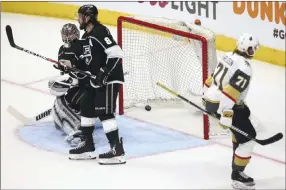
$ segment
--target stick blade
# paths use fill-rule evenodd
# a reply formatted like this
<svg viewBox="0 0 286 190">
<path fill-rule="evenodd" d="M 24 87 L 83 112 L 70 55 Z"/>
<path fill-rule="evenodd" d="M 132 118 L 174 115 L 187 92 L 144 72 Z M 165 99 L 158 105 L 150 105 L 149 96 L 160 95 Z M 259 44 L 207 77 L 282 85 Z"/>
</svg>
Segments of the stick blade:
<svg viewBox="0 0 286 190">
<path fill-rule="evenodd" d="M 12 47 L 15 47 L 16 45 L 14 41 L 12 30 L 11 26 L 9 25 L 7 25 L 6 28 L 6 32 L 9 42 Z"/>
<path fill-rule="evenodd" d="M 32 122 L 29 120 L 30 119 L 26 117 L 22 114 L 16 109 L 10 105 L 9 105 L 7 109 L 7 112 L 19 121 L 24 125 L 28 125 Z"/>
<path fill-rule="evenodd" d="M 258 139 L 256 140 L 259 144 L 264 145 L 266 145 L 274 143 L 282 139 L 283 138 L 283 134 L 282 133 L 278 133 L 273 136 L 267 139 L 263 140 L 258 140 Z"/>
</svg>

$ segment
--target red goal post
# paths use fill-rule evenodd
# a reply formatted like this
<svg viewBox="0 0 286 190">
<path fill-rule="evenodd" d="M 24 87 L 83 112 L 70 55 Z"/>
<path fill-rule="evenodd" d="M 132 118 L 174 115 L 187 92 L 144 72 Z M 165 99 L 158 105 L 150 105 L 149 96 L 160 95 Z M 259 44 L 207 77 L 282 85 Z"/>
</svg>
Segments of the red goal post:
<svg viewBox="0 0 286 190">
<path fill-rule="evenodd" d="M 183 63 L 184 59 L 177 61 L 176 56 L 179 58 L 180 54 L 177 52 L 188 52 L 188 49 L 179 49 L 180 42 L 185 47 L 185 39 L 188 39 L 188 47 L 190 51 L 195 51 L 194 48 L 189 45 L 193 40 L 198 41 L 201 45 L 201 61 L 198 62 L 194 54 L 190 54 L 191 60 L 195 60 L 197 66 L 193 68 L 194 72 L 201 72 L 196 74 L 196 76 L 200 76 L 201 79 L 196 79 L 194 86 L 200 90 L 200 96 L 203 88 L 203 84 L 210 73 L 209 66 L 210 59 L 208 46 L 209 40 L 205 36 L 196 34 L 189 31 L 185 31 L 179 30 L 173 27 L 168 27 L 169 23 L 165 24 L 158 24 L 155 17 L 155 20 L 147 18 L 140 19 L 140 17 L 126 17 L 122 16 L 118 18 L 117 27 L 118 43 L 125 53 L 125 56 L 122 63 L 124 68 L 127 63 L 129 68 L 133 67 L 131 70 L 134 71 L 133 81 L 127 81 L 121 88 L 119 94 L 119 114 L 122 115 L 126 106 L 126 102 L 130 96 L 133 96 L 133 94 L 138 93 L 139 95 L 134 95 L 133 101 L 137 102 L 136 97 L 140 96 L 140 89 L 136 90 L 136 87 L 143 87 L 152 86 L 148 88 L 151 89 L 150 94 L 155 93 L 154 97 L 149 96 L 149 94 L 141 97 L 137 100 L 143 100 L 146 96 L 146 100 L 151 99 L 162 98 L 157 94 L 161 94 L 155 90 L 153 84 L 156 81 L 150 81 L 150 85 L 148 79 L 143 81 L 144 77 L 140 80 L 136 81 L 137 85 L 134 85 L 131 90 L 131 87 L 127 86 L 137 80 L 136 72 L 140 74 L 134 67 L 138 67 L 138 70 L 148 68 L 150 63 L 147 60 L 151 60 L 153 66 L 159 62 L 167 70 L 171 70 L 171 74 L 161 74 L 163 76 L 156 76 L 160 74 L 155 73 L 150 77 L 145 78 L 161 77 L 162 80 L 168 81 L 168 77 L 172 78 L 172 79 L 172 85 L 176 81 L 176 77 L 172 77 L 172 69 L 166 67 L 174 67 L 169 63 L 176 62 L 173 64 L 181 65 L 177 63 L 188 64 L 193 64 L 195 63 Z M 204 139 L 209 139 L 210 130 L 209 117 L 203 113 Z M 160 62 L 162 60 L 168 55 L 173 54 L 174 56 L 170 58 L 168 64 L 164 61 Z M 163 51 L 166 50 L 165 54 L 160 54 L 160 57 L 153 56 L 155 51 Z M 172 87 L 180 89 L 180 82 L 178 82 Z M 157 45 L 164 47 L 159 50 L 153 50 Z M 163 23 L 171 21 L 168 19 L 162 18 Z M 186 79 L 192 84 L 193 79 Z M 145 58 L 140 54 L 146 54 Z M 153 63 L 152 59 L 157 60 Z M 189 59 L 186 56 L 186 62 Z M 190 68 L 190 72 L 192 72 L 192 68 Z M 150 73 L 146 73 L 146 75 L 150 75 Z M 142 94 L 146 92 L 143 90 Z M 129 73 L 127 72 L 127 78 Z M 134 66 L 129 65 L 134 64 Z M 202 67 L 198 69 L 197 67 Z"/>
</svg>

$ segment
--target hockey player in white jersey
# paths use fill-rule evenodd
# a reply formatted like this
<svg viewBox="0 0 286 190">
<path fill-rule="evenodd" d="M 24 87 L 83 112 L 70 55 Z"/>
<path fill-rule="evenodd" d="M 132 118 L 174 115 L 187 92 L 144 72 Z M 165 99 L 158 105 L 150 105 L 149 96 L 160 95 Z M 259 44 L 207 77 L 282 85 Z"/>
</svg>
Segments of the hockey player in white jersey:
<svg viewBox="0 0 286 190">
<path fill-rule="evenodd" d="M 253 36 L 249 34 L 242 34 L 237 41 L 237 48 L 232 52 L 224 54 L 220 59 L 212 75 L 205 82 L 205 88 L 204 97 L 206 101 L 205 108 L 208 111 L 218 114 L 221 117 L 219 122 L 222 127 L 226 129 L 232 125 L 254 137 L 256 136 L 256 132 L 250 120 L 250 111 L 248 107 L 245 103 L 245 99 L 249 90 L 252 73 L 251 60 L 259 47 L 259 41 Z M 233 146 L 232 169 L 231 180 L 232 178 L 232 187 L 235 189 L 255 189 L 255 181 L 244 173 L 245 168 L 250 161 L 255 142 L 248 139 L 239 133 L 231 130 L 233 137 Z"/>
</svg>

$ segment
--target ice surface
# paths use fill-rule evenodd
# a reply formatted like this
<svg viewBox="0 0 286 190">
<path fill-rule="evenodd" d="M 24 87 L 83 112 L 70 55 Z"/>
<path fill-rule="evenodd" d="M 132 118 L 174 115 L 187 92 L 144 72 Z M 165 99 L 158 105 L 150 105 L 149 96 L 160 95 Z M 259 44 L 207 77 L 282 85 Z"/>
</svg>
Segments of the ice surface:
<svg viewBox="0 0 286 190">
<path fill-rule="evenodd" d="M 56 59 L 58 49 L 61 44 L 60 30 L 63 24 L 73 21 L 13 14 L 1 13 L 1 130 L 1 188 L 67 188 L 94 189 L 98 188 L 129 189 L 152 189 L 156 188 L 167 189 L 230 189 L 230 179 L 232 150 L 229 138 L 216 140 L 209 143 L 209 145 L 145 157 L 130 159 L 126 165 L 116 166 L 100 166 L 94 161 L 69 161 L 66 155 L 39 149 L 34 146 L 20 140 L 17 132 L 21 124 L 6 112 L 7 105 L 12 105 L 28 116 L 32 116 L 52 105 L 54 98 L 48 92 L 47 78 L 55 76 L 59 73 L 48 62 L 11 48 L 5 34 L 5 26 L 8 24 L 12 26 L 16 43 L 31 50 L 52 58 Z M 258 118 L 265 128 L 265 132 L 259 137 L 266 136 L 285 131 L 285 68 L 255 61 L 253 65 L 254 71 L 254 77 L 251 90 L 247 101 L 254 115 Z M 246 171 L 251 176 L 257 180 L 257 189 L 285 189 L 285 139 L 277 143 L 267 146 L 256 146 L 254 155 Z M 192 115 L 194 110 L 174 108 L 163 108 L 158 107 L 147 113 L 142 107 L 128 110 L 126 115 L 167 128 L 202 137 L 202 124 L 197 116 Z M 112 33 L 116 36 L 116 29 L 110 27 Z"/>
</svg>

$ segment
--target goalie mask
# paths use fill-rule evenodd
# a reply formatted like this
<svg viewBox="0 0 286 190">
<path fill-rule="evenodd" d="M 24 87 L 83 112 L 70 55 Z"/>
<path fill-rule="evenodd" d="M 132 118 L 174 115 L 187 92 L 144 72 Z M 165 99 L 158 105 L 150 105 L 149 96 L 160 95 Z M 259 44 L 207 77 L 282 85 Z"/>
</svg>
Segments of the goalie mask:
<svg viewBox="0 0 286 190">
<path fill-rule="evenodd" d="M 62 40 L 65 44 L 65 45 L 69 47 L 71 42 L 80 38 L 80 33 L 76 25 L 71 23 L 67 23 L 69 24 L 66 24 L 62 27 L 61 32 Z"/>
<path fill-rule="evenodd" d="M 69 74 L 64 74 L 66 75 L 63 75 L 54 80 L 50 80 L 48 84 L 49 88 L 51 93 L 56 96 L 60 96 L 65 95 L 68 90 L 72 87 L 77 85 L 78 82 L 77 79 L 74 79 L 69 76 Z"/>
</svg>

